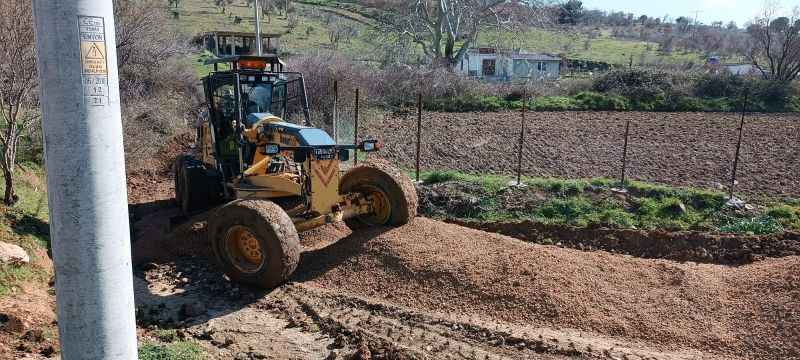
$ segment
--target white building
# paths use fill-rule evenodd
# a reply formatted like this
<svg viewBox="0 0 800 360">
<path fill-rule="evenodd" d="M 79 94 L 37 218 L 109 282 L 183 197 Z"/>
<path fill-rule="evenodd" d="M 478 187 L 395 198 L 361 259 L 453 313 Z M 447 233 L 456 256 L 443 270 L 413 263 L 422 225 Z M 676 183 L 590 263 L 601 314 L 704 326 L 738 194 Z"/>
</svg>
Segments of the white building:
<svg viewBox="0 0 800 360">
<path fill-rule="evenodd" d="M 467 52 L 455 69 L 456 73 L 466 76 L 496 81 L 529 80 L 543 81 L 548 80 L 555 80 L 559 78 L 561 62 L 560 58 L 544 54 L 536 54 L 513 50 L 506 50 L 491 48 L 473 48 Z"/>
</svg>

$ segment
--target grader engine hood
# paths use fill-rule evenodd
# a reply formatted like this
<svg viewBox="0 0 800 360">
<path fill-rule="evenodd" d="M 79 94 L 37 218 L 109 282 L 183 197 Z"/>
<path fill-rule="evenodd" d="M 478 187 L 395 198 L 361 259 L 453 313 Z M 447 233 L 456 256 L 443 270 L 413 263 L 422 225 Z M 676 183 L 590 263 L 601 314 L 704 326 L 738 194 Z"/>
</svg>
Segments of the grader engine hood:
<svg viewBox="0 0 800 360">
<path fill-rule="evenodd" d="M 340 197 L 338 192 L 339 184 L 339 154 L 334 140 L 324 130 L 285 122 L 269 113 L 252 113 L 247 116 L 246 124 L 248 137 L 252 142 L 265 146 L 269 144 L 277 145 L 285 155 L 293 157 L 296 163 L 301 163 L 308 180 L 307 188 L 311 201 L 309 210 L 323 214 L 328 213 L 339 203 Z"/>
</svg>

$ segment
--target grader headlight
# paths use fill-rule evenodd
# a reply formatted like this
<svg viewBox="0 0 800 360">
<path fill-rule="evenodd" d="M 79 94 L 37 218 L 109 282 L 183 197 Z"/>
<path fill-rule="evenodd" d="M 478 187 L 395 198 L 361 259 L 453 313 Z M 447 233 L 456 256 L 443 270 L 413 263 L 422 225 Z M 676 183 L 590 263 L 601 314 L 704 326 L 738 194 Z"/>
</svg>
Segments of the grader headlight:
<svg viewBox="0 0 800 360">
<path fill-rule="evenodd" d="M 268 143 L 263 146 L 262 153 L 265 155 L 269 156 L 273 156 L 279 154 L 281 150 L 279 144 L 272 143 Z"/>
</svg>

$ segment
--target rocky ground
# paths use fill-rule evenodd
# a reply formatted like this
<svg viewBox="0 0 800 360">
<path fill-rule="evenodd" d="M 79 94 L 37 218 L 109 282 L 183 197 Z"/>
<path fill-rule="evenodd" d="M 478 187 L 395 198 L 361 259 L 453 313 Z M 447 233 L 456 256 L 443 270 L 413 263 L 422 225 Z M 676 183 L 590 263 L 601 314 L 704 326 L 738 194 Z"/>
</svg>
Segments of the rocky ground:
<svg viewBox="0 0 800 360">
<path fill-rule="evenodd" d="M 527 114 L 523 166 L 524 174 L 531 176 L 568 178 L 619 177 L 621 170 L 624 131 L 626 122 L 631 121 L 627 172 L 630 178 L 672 185 L 706 187 L 715 188 L 729 183 L 740 118 L 738 114 L 691 113 L 588 112 L 537 112 Z M 423 124 L 422 168 L 430 170 L 450 169 L 479 173 L 516 173 L 520 122 L 520 112 L 486 113 L 424 113 Z M 800 197 L 800 114 L 754 114 L 747 117 L 738 172 L 738 191 L 750 197 Z M 361 136 L 379 138 L 385 146 L 379 155 L 408 168 L 413 168 L 415 160 L 416 114 L 388 114 L 381 118 L 367 119 Z"/>
</svg>

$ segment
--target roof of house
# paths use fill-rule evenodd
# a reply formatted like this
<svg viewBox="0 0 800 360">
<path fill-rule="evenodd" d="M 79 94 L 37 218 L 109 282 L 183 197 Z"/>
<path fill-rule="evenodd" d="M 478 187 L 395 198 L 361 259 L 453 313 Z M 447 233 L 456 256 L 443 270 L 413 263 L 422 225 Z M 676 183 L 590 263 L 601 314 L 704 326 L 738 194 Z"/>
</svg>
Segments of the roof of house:
<svg viewBox="0 0 800 360">
<path fill-rule="evenodd" d="M 532 53 L 524 51 L 506 49 L 484 48 L 472 48 L 467 52 L 471 55 L 500 55 L 512 58 L 513 59 L 521 59 L 541 61 L 561 61 L 561 58 L 552 56 L 548 54 L 538 53 Z"/>
<path fill-rule="evenodd" d="M 227 31 L 211 31 L 209 32 L 205 32 L 198 35 L 198 37 L 203 37 L 216 35 L 221 36 L 230 36 L 251 37 L 255 37 L 255 32 Z M 279 38 L 284 34 L 278 33 L 261 33 L 262 38 Z"/>
</svg>

